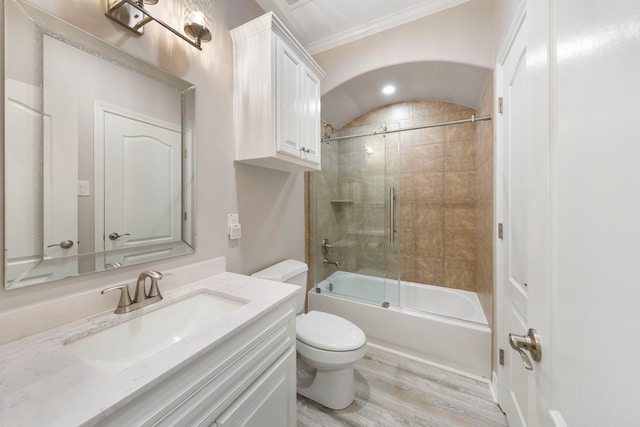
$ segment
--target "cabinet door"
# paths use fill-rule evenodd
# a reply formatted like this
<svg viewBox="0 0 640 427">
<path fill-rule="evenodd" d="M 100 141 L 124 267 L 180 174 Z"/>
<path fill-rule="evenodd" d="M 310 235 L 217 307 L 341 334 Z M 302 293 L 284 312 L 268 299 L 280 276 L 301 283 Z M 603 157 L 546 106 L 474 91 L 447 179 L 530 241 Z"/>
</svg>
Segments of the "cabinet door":
<svg viewBox="0 0 640 427">
<path fill-rule="evenodd" d="M 281 358 L 261 377 L 228 409 L 219 417 L 213 426 L 222 427 L 238 426 L 249 427 L 262 427 L 266 426 L 291 427 L 296 426 L 296 412 L 295 397 L 296 393 L 295 350 L 292 348 Z"/>
<path fill-rule="evenodd" d="M 277 98 L 276 115 L 277 119 L 276 144 L 276 149 L 278 153 L 288 154 L 293 156 L 300 157 L 301 153 L 300 149 L 302 145 L 299 142 L 300 135 L 299 130 L 299 118 L 301 114 L 301 108 L 299 96 L 300 78 L 300 68 L 302 64 L 300 60 L 295 54 L 281 39 L 276 37 L 277 55 L 276 85 L 277 89 Z"/>
<path fill-rule="evenodd" d="M 306 67 L 302 67 L 301 103 L 302 107 L 301 132 L 301 144 L 305 149 L 305 159 L 310 162 L 320 164 L 321 135 L 320 98 L 320 80 L 311 72 Z"/>
</svg>

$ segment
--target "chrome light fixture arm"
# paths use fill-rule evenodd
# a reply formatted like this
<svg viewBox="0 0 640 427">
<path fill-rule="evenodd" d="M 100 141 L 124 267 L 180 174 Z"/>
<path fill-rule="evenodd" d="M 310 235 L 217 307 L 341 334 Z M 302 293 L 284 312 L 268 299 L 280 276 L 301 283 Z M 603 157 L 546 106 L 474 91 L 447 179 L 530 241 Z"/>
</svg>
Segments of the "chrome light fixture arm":
<svg viewBox="0 0 640 427">
<path fill-rule="evenodd" d="M 203 16 L 201 12 L 192 12 L 188 20 L 185 24 L 184 29 L 187 34 L 195 39 L 195 41 L 188 38 L 168 24 L 156 17 L 144 8 L 144 3 L 151 4 L 157 3 L 157 0 L 106 0 L 106 11 L 104 15 L 132 31 L 138 35 L 143 35 L 143 27 L 148 23 L 154 21 L 199 50 L 202 50 L 201 43 L 210 41 L 212 37 L 210 30 L 206 27 Z"/>
</svg>

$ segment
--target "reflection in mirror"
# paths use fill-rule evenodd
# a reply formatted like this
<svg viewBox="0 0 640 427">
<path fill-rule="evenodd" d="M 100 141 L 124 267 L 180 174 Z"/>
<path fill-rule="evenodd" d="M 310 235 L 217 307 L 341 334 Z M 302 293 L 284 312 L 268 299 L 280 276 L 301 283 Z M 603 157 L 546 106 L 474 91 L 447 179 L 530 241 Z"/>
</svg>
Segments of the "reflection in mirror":
<svg viewBox="0 0 640 427">
<path fill-rule="evenodd" d="M 168 74 L 21 0 L 5 0 L 5 289 L 12 289 L 78 275 L 191 253 L 195 247 L 194 205 L 195 89 L 191 84 Z"/>
</svg>

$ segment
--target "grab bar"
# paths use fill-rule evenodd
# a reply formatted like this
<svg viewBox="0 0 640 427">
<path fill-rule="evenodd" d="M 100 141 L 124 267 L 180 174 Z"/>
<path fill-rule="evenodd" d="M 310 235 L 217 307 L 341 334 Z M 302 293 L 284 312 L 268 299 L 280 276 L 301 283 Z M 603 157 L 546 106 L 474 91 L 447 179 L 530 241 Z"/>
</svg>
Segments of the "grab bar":
<svg viewBox="0 0 640 427">
<path fill-rule="evenodd" d="M 391 244 L 395 244 L 395 187 L 390 185 L 389 190 L 389 204 L 390 208 L 389 223 L 389 241 Z"/>
</svg>

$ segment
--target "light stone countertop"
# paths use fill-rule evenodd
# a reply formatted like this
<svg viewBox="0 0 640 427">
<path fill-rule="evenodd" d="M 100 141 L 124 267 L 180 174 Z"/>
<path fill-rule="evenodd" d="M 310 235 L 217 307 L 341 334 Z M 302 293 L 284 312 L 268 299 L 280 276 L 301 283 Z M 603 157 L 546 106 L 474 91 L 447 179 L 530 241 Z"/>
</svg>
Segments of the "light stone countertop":
<svg viewBox="0 0 640 427">
<path fill-rule="evenodd" d="M 130 313 L 117 315 L 109 312 L 76 321 L 0 346 L 0 426 L 61 426 L 90 425 L 132 400 L 173 372 L 175 368 L 188 363 L 212 348 L 215 344 L 227 338 L 287 299 L 293 297 L 298 287 L 226 272 L 182 286 L 163 294 L 164 300 Z M 246 305 L 217 320 L 204 332 L 189 336 L 128 368 L 111 375 L 99 374 L 65 347 L 64 343 L 101 330 L 154 310 L 203 290 L 213 292 L 236 299 L 249 301 Z M 96 292 L 96 298 L 101 298 L 100 294 Z"/>
</svg>

